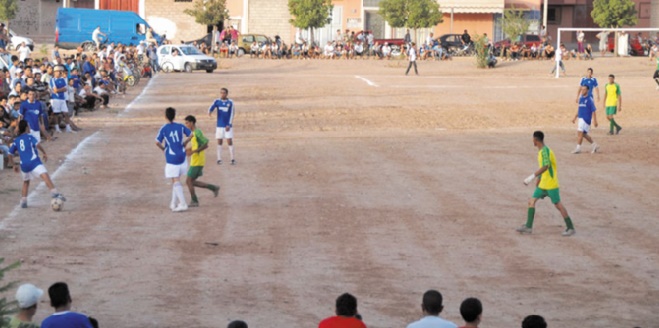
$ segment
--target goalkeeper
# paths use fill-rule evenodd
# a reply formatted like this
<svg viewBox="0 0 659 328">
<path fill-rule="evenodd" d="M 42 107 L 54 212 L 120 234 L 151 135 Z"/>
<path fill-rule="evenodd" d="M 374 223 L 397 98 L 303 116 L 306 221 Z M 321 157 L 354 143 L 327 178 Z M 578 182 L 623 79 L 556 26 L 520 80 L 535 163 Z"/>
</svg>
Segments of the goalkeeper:
<svg viewBox="0 0 659 328">
<path fill-rule="evenodd" d="M 564 236 L 570 236 L 575 234 L 575 230 L 572 221 L 567 212 L 560 199 L 558 177 L 556 161 L 553 151 L 544 144 L 544 134 L 540 130 L 533 133 L 533 145 L 539 149 L 538 158 L 540 169 L 524 180 L 524 184 L 527 185 L 537 178 L 536 187 L 535 191 L 528 204 L 528 214 L 527 223 L 516 229 L 519 233 L 528 234 L 532 233 L 532 229 L 535 212 L 535 205 L 538 199 L 549 197 L 554 205 L 560 212 L 565 221 L 567 228 L 562 234 Z"/>
</svg>

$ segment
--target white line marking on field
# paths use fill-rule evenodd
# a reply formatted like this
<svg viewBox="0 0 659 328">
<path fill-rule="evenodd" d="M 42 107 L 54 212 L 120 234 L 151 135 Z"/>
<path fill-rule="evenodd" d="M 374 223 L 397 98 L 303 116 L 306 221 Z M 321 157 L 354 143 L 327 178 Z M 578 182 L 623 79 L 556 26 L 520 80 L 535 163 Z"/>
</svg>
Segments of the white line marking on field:
<svg viewBox="0 0 659 328">
<path fill-rule="evenodd" d="M 124 110 L 124 111 L 118 116 L 123 117 L 124 114 L 130 112 L 132 109 L 133 105 L 137 99 L 140 99 L 144 94 L 150 86 L 153 81 L 158 75 L 156 75 L 152 77 L 147 84 L 143 89 L 140 94 L 129 103 Z"/>
<path fill-rule="evenodd" d="M 99 136 L 101 131 L 97 131 L 84 139 L 66 156 L 63 162 L 51 176 L 52 181 L 56 179 L 62 171 L 70 171 L 69 167 L 72 163 L 75 157 L 89 144 Z M 21 209 L 20 204 L 15 206 L 15 208 L 4 219 L 0 220 L 0 230 L 5 230 L 8 223 L 17 217 Z M 42 180 L 38 186 L 31 191 L 28 195 L 28 205 L 34 199 L 39 192 L 46 188 L 45 184 Z M 122 114 L 130 109 L 144 94 L 149 87 L 153 78 L 152 78 L 139 95 L 136 97 L 127 105 Z M 54 182 L 56 187 L 58 186 L 55 180 Z M 58 189 L 60 192 L 62 189 Z"/>
<path fill-rule="evenodd" d="M 386 86 L 384 87 L 397 88 L 429 88 L 444 89 L 455 88 L 471 88 L 474 86 L 466 85 L 454 85 L 456 84 L 448 85 L 432 85 L 394 85 Z M 539 87 L 536 85 L 522 85 L 518 86 L 517 85 L 513 86 L 482 86 L 478 88 L 483 89 L 512 89 L 535 88 Z M 570 88 L 573 86 L 565 84 L 567 85 L 543 86 L 540 88 Z"/>
<path fill-rule="evenodd" d="M 375 87 L 379 87 L 378 85 L 371 81 L 367 79 L 360 76 L 355 76 L 355 78 L 360 79 L 365 82 L 370 86 Z"/>
</svg>

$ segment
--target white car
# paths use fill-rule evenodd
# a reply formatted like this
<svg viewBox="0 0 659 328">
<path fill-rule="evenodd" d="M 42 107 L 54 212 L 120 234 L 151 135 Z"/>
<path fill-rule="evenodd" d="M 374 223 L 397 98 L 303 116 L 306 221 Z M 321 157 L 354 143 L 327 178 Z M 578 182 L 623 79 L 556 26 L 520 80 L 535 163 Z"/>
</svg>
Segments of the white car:
<svg viewBox="0 0 659 328">
<path fill-rule="evenodd" d="M 186 45 L 182 44 L 178 45 L 173 45 L 169 44 L 160 46 L 157 51 L 158 57 L 158 63 L 161 69 L 165 72 L 179 71 L 190 72 L 194 70 L 206 70 L 207 73 L 212 73 L 217 67 L 217 61 L 213 58 L 204 54 L 194 47 L 190 45 Z"/>
<path fill-rule="evenodd" d="M 34 43 L 32 39 L 26 37 L 18 36 L 15 32 L 10 29 L 9 30 L 9 34 L 10 42 L 8 46 L 7 44 L 7 50 L 11 51 L 16 49 L 21 43 L 25 42 L 26 46 L 28 46 L 32 52 L 33 50 L 34 52 Z"/>
</svg>

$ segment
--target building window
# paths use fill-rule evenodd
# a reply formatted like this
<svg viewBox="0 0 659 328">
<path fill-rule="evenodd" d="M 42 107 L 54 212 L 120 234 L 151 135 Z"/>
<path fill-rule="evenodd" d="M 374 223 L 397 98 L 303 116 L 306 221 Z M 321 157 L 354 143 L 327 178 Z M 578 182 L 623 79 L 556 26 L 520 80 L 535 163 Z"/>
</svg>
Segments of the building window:
<svg viewBox="0 0 659 328">
<path fill-rule="evenodd" d="M 381 0 L 364 0 L 363 5 L 363 7 L 379 7 L 379 2 L 380 4 Z"/>
<path fill-rule="evenodd" d="M 561 22 L 561 7 L 559 6 L 548 6 L 547 18 L 548 24 L 560 24 Z"/>
</svg>

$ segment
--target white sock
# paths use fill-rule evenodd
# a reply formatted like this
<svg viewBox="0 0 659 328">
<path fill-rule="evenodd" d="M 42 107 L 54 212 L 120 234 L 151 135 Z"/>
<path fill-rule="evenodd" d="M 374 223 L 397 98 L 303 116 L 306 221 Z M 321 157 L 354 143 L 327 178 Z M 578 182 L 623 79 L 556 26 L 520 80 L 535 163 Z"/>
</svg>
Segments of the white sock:
<svg viewBox="0 0 659 328">
<path fill-rule="evenodd" d="M 175 207 L 176 205 L 176 201 L 177 197 L 175 183 L 172 188 L 172 194 L 171 205 L 172 203 Z"/>
<path fill-rule="evenodd" d="M 234 160 L 234 148 L 231 144 L 231 146 L 229 146 L 230 155 L 232 160 Z"/>
<path fill-rule="evenodd" d="M 217 157 L 218 161 L 221 161 L 221 153 L 222 147 L 223 146 L 219 145 L 217 147 Z"/>
<path fill-rule="evenodd" d="M 187 205 L 184 194 L 182 186 L 180 182 L 176 182 L 175 184 L 174 182 L 174 189 L 177 199 L 178 197 L 179 202 L 179 206 L 182 205 Z"/>
</svg>

